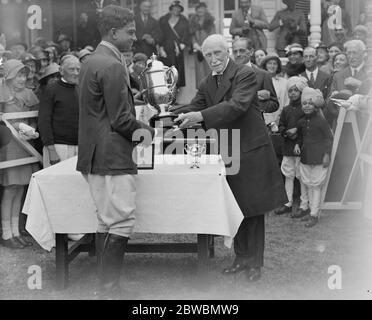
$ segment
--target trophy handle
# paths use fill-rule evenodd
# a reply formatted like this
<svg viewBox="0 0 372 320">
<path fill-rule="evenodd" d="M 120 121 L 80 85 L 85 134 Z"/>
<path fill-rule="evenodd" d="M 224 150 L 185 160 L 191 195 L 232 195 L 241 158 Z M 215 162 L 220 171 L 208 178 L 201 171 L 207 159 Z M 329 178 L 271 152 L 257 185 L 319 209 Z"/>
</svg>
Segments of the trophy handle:
<svg viewBox="0 0 372 320">
<path fill-rule="evenodd" d="M 167 87 L 171 90 L 173 91 L 175 88 L 177 84 L 178 78 L 178 73 L 177 69 L 173 66 L 169 68 L 166 68 L 165 75 L 166 75 L 166 79 Z M 168 78 L 170 78 L 172 82 L 170 83 L 172 84 L 168 84 Z"/>
</svg>

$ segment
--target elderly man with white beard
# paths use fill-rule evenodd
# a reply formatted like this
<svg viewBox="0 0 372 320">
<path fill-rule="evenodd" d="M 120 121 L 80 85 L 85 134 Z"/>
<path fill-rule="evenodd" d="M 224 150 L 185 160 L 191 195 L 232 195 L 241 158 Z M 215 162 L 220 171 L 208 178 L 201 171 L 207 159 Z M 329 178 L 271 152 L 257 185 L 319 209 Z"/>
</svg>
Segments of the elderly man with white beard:
<svg viewBox="0 0 372 320">
<path fill-rule="evenodd" d="M 203 122 L 205 129 L 216 129 L 220 136 L 227 132 L 232 137 L 234 130 L 238 130 L 241 139 L 230 139 L 226 144 L 220 143 L 220 150 L 228 150 L 228 152 L 221 152 L 224 161 L 231 161 L 231 167 L 241 168 L 236 172 L 230 172 L 229 166 L 226 166 L 227 180 L 232 191 L 243 214 L 244 218 L 234 239 L 234 249 L 236 257 L 232 265 L 223 270 L 223 274 L 229 275 L 244 271 L 249 282 L 260 280 L 263 263 L 265 230 L 264 225 L 264 215 L 287 202 L 287 198 L 274 150 L 258 105 L 256 72 L 247 65 L 238 65 L 229 58 L 228 44 L 223 36 L 215 34 L 205 39 L 202 46 L 202 52 L 212 72 L 201 82 L 198 92 L 190 104 L 175 110 L 179 115 L 175 121 L 180 123 L 181 128 L 192 126 L 199 122 Z M 233 154 L 232 160 L 224 158 L 229 152 Z"/>
</svg>

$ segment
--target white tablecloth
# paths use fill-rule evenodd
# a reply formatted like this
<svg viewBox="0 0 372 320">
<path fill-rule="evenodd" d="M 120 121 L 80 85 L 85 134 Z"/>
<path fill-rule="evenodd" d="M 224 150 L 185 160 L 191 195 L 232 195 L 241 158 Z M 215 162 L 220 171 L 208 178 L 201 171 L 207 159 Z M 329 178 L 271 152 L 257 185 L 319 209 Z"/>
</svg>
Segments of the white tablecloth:
<svg viewBox="0 0 372 320">
<path fill-rule="evenodd" d="M 188 158 L 182 155 L 155 156 L 155 170 L 140 170 L 137 178 L 137 207 L 135 232 L 148 233 L 156 233 L 211 234 L 225 236 L 225 245 L 230 247 L 232 240 L 236 233 L 243 218 L 243 214 L 238 206 L 225 178 L 223 163 L 217 155 L 203 155 L 200 169 L 189 169 Z M 51 250 L 55 245 L 54 233 L 94 233 L 97 227 L 96 210 L 90 195 L 88 185 L 81 173 L 75 170 L 77 157 L 74 157 L 38 172 L 32 176 L 23 209 L 24 213 L 28 215 L 26 229 L 44 249 Z"/>
</svg>

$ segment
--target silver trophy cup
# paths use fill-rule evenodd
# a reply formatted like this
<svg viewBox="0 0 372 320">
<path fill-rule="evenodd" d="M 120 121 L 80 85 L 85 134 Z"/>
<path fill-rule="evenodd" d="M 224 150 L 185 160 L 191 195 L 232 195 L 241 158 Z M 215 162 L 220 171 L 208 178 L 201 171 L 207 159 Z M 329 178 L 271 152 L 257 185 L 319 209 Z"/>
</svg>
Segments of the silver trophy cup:
<svg viewBox="0 0 372 320">
<path fill-rule="evenodd" d="M 139 75 L 141 91 L 143 95 L 145 102 L 155 108 L 159 112 L 150 121 L 151 126 L 155 127 L 156 122 L 161 122 L 163 127 L 170 128 L 174 126 L 173 120 L 178 117 L 177 115 L 168 111 L 169 107 L 176 101 L 176 86 L 178 79 L 178 71 L 174 66 L 170 67 L 165 66 L 161 61 L 157 60 L 157 57 L 154 53 L 147 62 L 147 65 L 144 71 Z"/>
</svg>

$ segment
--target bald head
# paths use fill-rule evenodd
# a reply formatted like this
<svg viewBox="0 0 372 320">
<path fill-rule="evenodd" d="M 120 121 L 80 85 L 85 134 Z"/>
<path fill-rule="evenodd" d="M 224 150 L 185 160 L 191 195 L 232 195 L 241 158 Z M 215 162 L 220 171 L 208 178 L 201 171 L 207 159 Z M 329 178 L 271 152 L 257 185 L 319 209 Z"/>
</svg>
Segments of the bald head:
<svg viewBox="0 0 372 320">
<path fill-rule="evenodd" d="M 228 62 L 229 54 L 228 44 L 225 38 L 221 35 L 217 34 L 213 34 L 205 39 L 202 45 L 202 51 L 205 58 L 211 70 L 217 73 L 222 73 L 224 70 Z"/>
</svg>

